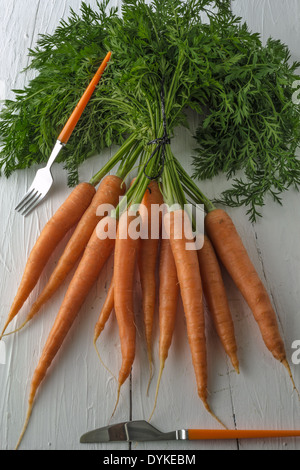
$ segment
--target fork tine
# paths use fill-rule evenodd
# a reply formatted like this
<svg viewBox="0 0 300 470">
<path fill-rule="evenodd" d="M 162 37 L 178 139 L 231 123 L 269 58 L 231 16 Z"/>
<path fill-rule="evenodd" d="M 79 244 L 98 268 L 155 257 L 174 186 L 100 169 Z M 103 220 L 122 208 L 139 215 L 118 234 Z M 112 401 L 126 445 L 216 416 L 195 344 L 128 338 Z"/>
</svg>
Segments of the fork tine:
<svg viewBox="0 0 300 470">
<path fill-rule="evenodd" d="M 18 212 L 20 212 L 22 214 L 32 202 L 33 201 L 35 200 L 38 194 L 37 190 L 35 188 L 34 190 L 30 192 L 29 196 L 24 200 L 22 205 L 19 207 Z"/>
<path fill-rule="evenodd" d="M 28 206 L 32 204 L 31 203 L 35 201 L 39 194 L 37 190 L 35 189 L 34 191 L 26 201 L 23 205 L 20 211 L 21 214 L 25 212 L 26 211 Z"/>
<path fill-rule="evenodd" d="M 30 188 L 19 203 L 18 204 L 15 209 L 17 211 L 21 211 L 24 206 L 30 198 L 32 195 L 34 191 L 34 188 Z"/>
<path fill-rule="evenodd" d="M 44 197 L 45 196 L 41 193 L 38 193 L 34 199 L 29 206 L 26 207 L 22 213 L 23 216 L 26 217 L 41 201 Z"/>
</svg>

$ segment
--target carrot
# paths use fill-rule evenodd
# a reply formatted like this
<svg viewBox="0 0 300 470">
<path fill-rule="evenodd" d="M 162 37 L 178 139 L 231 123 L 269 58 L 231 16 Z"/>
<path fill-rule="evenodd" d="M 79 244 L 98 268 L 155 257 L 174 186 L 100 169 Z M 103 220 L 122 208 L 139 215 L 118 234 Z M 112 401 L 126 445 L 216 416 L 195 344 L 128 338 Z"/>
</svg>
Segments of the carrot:
<svg viewBox="0 0 300 470">
<path fill-rule="evenodd" d="M 73 268 L 83 252 L 97 224 L 105 215 L 97 215 L 97 210 L 100 205 L 104 204 L 108 204 L 115 207 L 119 203 L 119 198 L 124 194 L 125 190 L 122 179 L 117 176 L 111 175 L 107 175 L 102 181 L 91 203 L 83 215 L 67 245 L 56 267 L 51 275 L 49 280 L 41 293 L 31 308 L 25 321 L 16 331 L 20 330 L 39 312 L 41 308 L 54 294 L 63 283 L 67 276 Z"/>
<path fill-rule="evenodd" d="M 101 311 L 97 322 L 95 326 L 94 335 L 94 343 L 95 345 L 108 320 L 114 307 L 114 283 L 113 278 L 112 278 L 109 290 L 108 291 L 107 296 Z"/>
<path fill-rule="evenodd" d="M 176 267 L 169 239 L 162 239 L 161 244 L 159 268 L 159 329 L 160 333 L 159 344 L 159 357 L 163 368 L 164 363 L 168 356 L 168 352 L 172 341 L 172 336 L 175 326 L 175 316 L 177 307 L 179 292 L 179 287 Z"/>
<path fill-rule="evenodd" d="M 150 375 L 148 389 L 152 378 L 152 338 L 156 296 L 156 268 L 159 243 L 159 232 L 153 237 L 151 226 L 151 221 L 154 220 L 153 215 L 154 208 L 153 205 L 161 206 L 164 201 L 158 183 L 152 180 L 149 184 L 142 201 L 142 207 L 141 211 L 142 225 L 146 224 L 147 231 L 144 235 L 140 242 L 140 246 L 138 258 L 138 263 L 142 292 L 143 315 L 144 321 L 145 333 L 150 371 Z M 161 227 L 156 227 L 159 231 Z"/>
<path fill-rule="evenodd" d="M 252 263 L 240 237 L 232 220 L 224 210 L 216 209 L 207 214 L 205 221 L 205 226 L 208 234 L 220 259 L 250 308 L 259 327 L 264 343 L 275 359 L 281 362 L 288 371 L 294 387 L 297 391 L 287 359 L 284 344 L 279 331 L 276 315 L 265 287 L 262 282 Z"/>
<path fill-rule="evenodd" d="M 89 205 L 95 193 L 95 189 L 90 183 L 82 183 L 77 186 L 44 227 L 29 256 L 25 268 L 18 290 L 12 305 L 6 322 L 0 337 L 0 341 L 10 323 L 18 313 L 34 288 L 37 283 L 44 268 L 52 253 L 59 243 L 71 228 L 78 222 Z"/>
<path fill-rule="evenodd" d="M 192 356 L 192 360 L 196 378 L 198 394 L 208 412 L 224 426 L 211 410 L 207 398 L 207 357 L 205 327 L 202 286 L 199 264 L 196 250 L 187 249 L 187 244 L 192 242 L 192 229 L 191 224 L 187 215 L 183 210 L 179 209 L 167 213 L 164 218 L 167 234 L 169 230 L 170 242 L 175 263 L 186 320 L 188 339 Z"/>
<path fill-rule="evenodd" d="M 140 239 L 131 237 L 130 232 L 130 224 L 134 221 L 137 216 L 132 214 L 128 208 L 120 217 L 119 221 L 115 247 L 114 268 L 114 305 L 119 331 L 122 359 L 122 363 L 119 373 L 118 382 L 117 399 L 113 415 L 118 403 L 120 394 L 120 390 L 130 373 L 135 356 L 136 338 L 136 331 L 134 311 L 134 287 L 135 271 Z"/>
<path fill-rule="evenodd" d="M 215 326 L 216 330 L 224 348 L 231 361 L 234 368 L 239 374 L 239 364 L 237 356 L 237 348 L 233 323 L 226 292 L 218 259 L 217 258 L 215 251 L 208 237 L 204 234 L 204 243 L 202 248 L 198 252 L 199 263 L 204 295 Z"/>
<path fill-rule="evenodd" d="M 102 308 L 97 322 L 95 326 L 94 333 L 94 338 L 93 343 L 100 361 L 105 368 L 114 376 L 114 375 L 103 362 L 96 344 L 98 339 L 104 328 L 114 308 L 114 278 L 112 277 L 111 283 L 108 291 L 106 299 Z M 130 187 L 132 186 L 136 178 L 131 181 Z"/>
<path fill-rule="evenodd" d="M 155 397 L 154 407 L 149 420 L 150 421 L 156 407 L 160 383 L 166 359 L 167 359 L 173 336 L 179 293 L 179 287 L 175 262 L 170 243 L 169 238 L 162 238 L 159 257 L 159 334 L 159 352 L 160 366 Z"/>
<path fill-rule="evenodd" d="M 18 448 L 28 425 L 37 391 L 43 380 L 52 362 L 62 345 L 78 313 L 94 283 L 98 277 L 105 263 L 113 250 L 115 240 L 109 237 L 100 239 L 96 227 L 90 239 L 78 266 L 69 285 L 63 301 L 56 318 L 45 345 L 40 359 L 32 378 L 28 402 L 28 410 L 24 426 L 17 444 Z M 102 223 L 103 231 L 106 224 L 106 219 Z M 107 221 L 109 224 L 109 215 Z"/>
<path fill-rule="evenodd" d="M 97 322 L 95 326 L 94 333 L 94 343 L 95 345 L 100 335 L 104 329 L 105 325 L 107 322 L 114 307 L 114 278 L 112 277 L 109 289 L 107 295 L 107 296 L 101 311 Z M 130 187 L 133 184 L 136 178 L 134 178 L 131 182 Z"/>
<path fill-rule="evenodd" d="M 104 363 L 101 357 L 96 343 L 106 324 L 111 314 L 114 307 L 114 283 L 112 278 L 110 286 L 104 304 L 102 308 L 97 322 L 95 326 L 94 333 L 94 338 L 93 342 L 95 349 L 100 361 L 110 374 L 114 377 L 114 375 L 108 367 Z"/>
</svg>

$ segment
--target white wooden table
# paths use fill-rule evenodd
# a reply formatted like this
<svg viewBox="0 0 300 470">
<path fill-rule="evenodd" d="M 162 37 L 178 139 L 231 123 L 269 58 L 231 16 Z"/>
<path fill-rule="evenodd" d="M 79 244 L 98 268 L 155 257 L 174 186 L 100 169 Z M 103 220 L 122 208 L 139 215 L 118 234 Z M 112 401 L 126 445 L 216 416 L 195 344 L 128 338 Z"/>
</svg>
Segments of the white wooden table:
<svg viewBox="0 0 300 470">
<path fill-rule="evenodd" d="M 101 365 L 93 347 L 93 330 L 106 294 L 112 271 L 112 262 L 110 261 L 92 290 L 39 392 L 28 429 L 21 448 L 27 450 L 128 450 L 128 444 L 92 445 L 82 446 L 78 439 L 83 432 L 108 424 L 116 400 L 116 383 Z M 210 403 L 214 411 L 230 428 L 275 429 L 300 429 L 300 403 L 284 368 L 273 359 L 262 342 L 258 328 L 248 308 L 226 273 L 225 279 L 236 330 L 241 372 L 239 377 L 233 370 L 220 345 L 209 318 L 207 322 Z M 299 241 L 300 225 L 299 194 L 292 191 L 284 195 L 283 208 L 268 201 L 263 211 L 263 218 L 255 226 L 249 223 L 244 209 L 229 209 L 252 260 L 266 285 L 273 301 L 296 383 L 300 388 L 300 365 L 292 364 L 293 342 L 300 339 L 300 245 Z M 23 271 L 27 257 L 43 226 L 69 193 L 66 183 L 66 175 L 57 164 L 54 168 L 55 184 L 47 200 L 29 217 L 25 219 L 13 210 L 33 178 L 36 169 L 16 173 L 8 180 L 0 178 L 0 324 L 3 325 Z M 26 330 L 6 339 L 6 365 L 0 365 L 0 450 L 14 449 L 25 418 L 30 380 L 65 291 L 63 287 Z M 10 89 L 22 88 L 30 77 L 19 72 L 28 64 L 27 49 L 35 45 L 38 34 L 53 31 L 61 18 L 68 16 L 70 5 L 75 11 L 79 10 L 80 0 L 0 0 L 0 99 L 11 97 Z M 219 426 L 204 409 L 197 395 L 193 369 L 186 334 L 183 310 L 179 304 L 175 336 L 162 380 L 157 408 L 151 422 L 163 431 L 185 428 L 213 428 Z M 293 59 L 299 60 L 300 25 L 300 0 L 234 0 L 233 5 L 234 12 L 243 17 L 252 29 L 261 33 L 264 40 L 270 35 L 283 40 L 289 45 Z M 158 328 L 156 320 L 155 335 L 156 366 L 153 384 L 147 397 L 148 366 L 141 321 L 137 319 L 138 335 L 136 359 L 131 380 L 123 386 L 120 403 L 112 422 L 118 422 L 130 419 L 147 419 L 152 409 L 158 368 L 157 353 Z M 183 450 L 271 450 L 300 449 L 300 440 L 290 439 L 211 442 L 166 442 L 158 444 L 140 444 L 134 448 L 162 451 Z M 119 368 L 121 359 L 116 320 L 112 318 L 103 334 L 100 349 L 103 359 L 116 374 Z M 186 167 L 193 148 L 191 133 L 180 129 L 172 145 Z M 115 149 L 110 149 L 91 159 L 80 168 L 81 181 L 88 180 L 110 156 Z M 47 279 L 63 249 L 64 242 L 54 253 L 44 271 L 40 281 L 23 309 L 23 315 Z M 203 185 L 204 190 L 211 199 L 227 184 L 221 177 Z M 137 284 L 136 306 L 140 309 L 140 290 Z M 13 327 L 19 324 L 20 320 L 13 322 Z"/>
</svg>

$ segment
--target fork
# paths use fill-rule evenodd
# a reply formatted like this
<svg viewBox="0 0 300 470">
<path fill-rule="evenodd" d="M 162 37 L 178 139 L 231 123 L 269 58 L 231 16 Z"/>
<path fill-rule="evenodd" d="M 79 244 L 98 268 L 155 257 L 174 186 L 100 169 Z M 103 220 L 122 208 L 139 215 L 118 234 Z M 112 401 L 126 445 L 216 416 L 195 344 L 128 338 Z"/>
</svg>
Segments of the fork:
<svg viewBox="0 0 300 470">
<path fill-rule="evenodd" d="M 37 207 L 45 197 L 49 191 L 53 183 L 51 168 L 61 150 L 67 143 L 95 89 L 111 57 L 111 51 L 106 56 L 81 98 L 60 134 L 55 144 L 46 166 L 42 169 L 38 170 L 32 184 L 22 199 L 16 207 L 15 210 L 21 213 L 25 217 Z"/>
</svg>

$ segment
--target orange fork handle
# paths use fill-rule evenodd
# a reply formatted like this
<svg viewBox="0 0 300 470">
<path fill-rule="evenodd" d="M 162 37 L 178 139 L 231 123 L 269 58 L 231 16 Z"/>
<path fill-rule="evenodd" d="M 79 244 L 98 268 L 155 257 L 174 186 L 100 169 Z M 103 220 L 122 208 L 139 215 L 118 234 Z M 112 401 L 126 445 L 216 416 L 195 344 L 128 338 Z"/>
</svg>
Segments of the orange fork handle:
<svg viewBox="0 0 300 470">
<path fill-rule="evenodd" d="M 188 440 L 199 440 L 232 439 L 240 439 L 263 438 L 286 437 L 300 437 L 300 430 L 226 430 L 213 430 L 200 430 L 192 429 L 188 431 Z"/>
<path fill-rule="evenodd" d="M 102 76 L 105 69 L 111 57 L 111 51 L 106 56 L 98 70 L 88 86 L 86 90 L 80 100 L 69 119 L 63 129 L 58 138 L 61 143 L 66 144 L 68 141 L 85 108 Z"/>
</svg>

